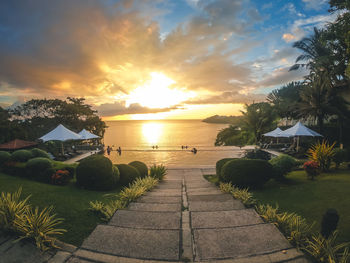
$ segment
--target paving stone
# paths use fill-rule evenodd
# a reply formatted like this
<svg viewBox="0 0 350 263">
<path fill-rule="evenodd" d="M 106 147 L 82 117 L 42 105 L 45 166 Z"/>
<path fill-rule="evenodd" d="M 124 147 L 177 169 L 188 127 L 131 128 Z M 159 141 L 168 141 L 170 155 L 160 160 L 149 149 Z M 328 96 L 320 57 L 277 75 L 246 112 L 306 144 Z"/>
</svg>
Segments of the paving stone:
<svg viewBox="0 0 350 263">
<path fill-rule="evenodd" d="M 212 259 L 219 259 L 244 257 L 275 252 L 284 249 L 292 248 L 288 242 L 273 224 L 260 224 L 258 225 L 231 228 L 213 229 L 194 229 L 194 237 L 196 245 L 198 258 L 201 260 Z"/>
<path fill-rule="evenodd" d="M 171 203 L 181 203 L 181 196 L 176 196 L 160 197 L 162 198 L 155 196 L 149 196 L 145 195 L 143 196 L 137 200 L 137 202 L 146 203 L 160 203 L 164 204 Z"/>
<path fill-rule="evenodd" d="M 0 245 L 11 239 L 11 236 L 9 235 L 5 235 L 4 233 L 0 232 Z"/>
<path fill-rule="evenodd" d="M 91 263 L 91 261 L 89 261 L 75 257 L 70 258 L 67 262 L 68 263 Z"/>
<path fill-rule="evenodd" d="M 294 248 L 290 249 L 284 250 L 269 254 L 270 261 L 273 263 L 282 262 L 282 261 L 295 262 L 290 260 L 307 260 L 303 258 L 305 256 L 301 252 Z M 302 261 L 299 262 L 304 262 L 305 261 Z"/>
<path fill-rule="evenodd" d="M 68 252 L 60 251 L 59 251 L 47 262 L 50 263 L 63 263 L 70 257 L 71 257 L 72 254 Z"/>
<path fill-rule="evenodd" d="M 181 212 L 154 212 L 136 211 L 124 210 L 120 210 L 115 213 L 111 219 L 108 224 L 111 225 L 121 227 L 139 228 L 146 229 L 180 229 L 181 216 Z"/>
<path fill-rule="evenodd" d="M 92 233 L 83 243 L 82 248 L 109 254 L 114 255 L 134 258 L 162 260 L 179 260 L 179 256 L 180 230 L 151 230 L 139 229 L 123 228 L 106 225 L 98 225 L 96 229 Z"/>
<path fill-rule="evenodd" d="M 160 189 L 158 190 L 174 189 L 182 189 L 182 184 L 179 184 L 175 183 L 177 184 L 169 183 L 163 183 L 165 184 L 161 184 L 155 187 L 154 190 Z"/>
<path fill-rule="evenodd" d="M 220 195 L 224 194 L 220 191 L 216 189 L 213 189 L 209 188 L 205 191 L 204 190 L 200 191 L 192 191 L 187 193 L 188 195 L 188 196 L 205 195 Z"/>
<path fill-rule="evenodd" d="M 191 188 L 186 190 L 187 193 L 193 193 L 207 191 L 214 191 L 214 190 L 218 192 L 218 193 L 222 193 L 217 187 L 213 186 L 209 187 L 201 188 Z"/>
<path fill-rule="evenodd" d="M 32 244 L 27 242 L 17 242 L 7 250 L 0 253 L 0 262 L 9 263 L 30 263 L 34 262 L 39 263 L 48 261 L 53 255 L 49 253 L 43 253 L 36 247 Z"/>
<path fill-rule="evenodd" d="M 152 191 L 145 194 L 145 196 L 155 196 L 161 198 L 161 197 L 176 196 L 180 196 L 182 195 L 181 191 L 166 191 L 162 190 L 164 191 Z M 170 190 L 172 189 L 167 189 Z"/>
<path fill-rule="evenodd" d="M 145 261 L 140 259 L 136 259 L 130 258 L 120 257 L 112 255 L 102 254 L 104 253 L 98 253 L 90 251 L 83 249 L 79 249 L 75 254 L 77 257 L 90 260 L 94 262 L 107 263 L 144 263 Z"/>
<path fill-rule="evenodd" d="M 200 212 L 191 212 L 191 218 L 192 228 L 196 229 L 199 228 L 217 228 L 232 227 L 248 225 L 259 224 L 263 222 L 259 215 L 255 211 L 254 209 L 245 209 L 241 210 L 222 211 Z"/>
<path fill-rule="evenodd" d="M 260 256 L 255 256 L 242 258 L 230 259 L 218 260 L 214 260 L 204 261 L 207 263 L 272 263 L 267 255 L 258 255 Z"/>
<path fill-rule="evenodd" d="M 207 202 L 214 201 L 228 201 L 233 200 L 233 197 L 231 195 L 227 194 L 220 194 L 216 195 L 188 195 L 188 200 L 190 204 L 192 200 L 193 201 L 209 201 Z"/>
<path fill-rule="evenodd" d="M 243 204 L 240 201 L 232 199 L 233 200 L 219 202 L 195 201 L 190 202 L 189 206 L 189 210 L 192 211 L 221 211 L 239 209 L 243 209 L 245 208 Z"/>
<path fill-rule="evenodd" d="M 170 204 L 166 204 L 146 203 L 138 203 L 134 202 L 136 203 L 130 203 L 128 207 L 128 210 L 138 211 L 163 212 L 176 212 L 181 211 L 181 204 L 179 203 Z"/>
<path fill-rule="evenodd" d="M 201 182 L 187 183 L 186 181 L 186 189 L 201 188 L 206 188 L 214 186 L 208 182 Z"/>
</svg>

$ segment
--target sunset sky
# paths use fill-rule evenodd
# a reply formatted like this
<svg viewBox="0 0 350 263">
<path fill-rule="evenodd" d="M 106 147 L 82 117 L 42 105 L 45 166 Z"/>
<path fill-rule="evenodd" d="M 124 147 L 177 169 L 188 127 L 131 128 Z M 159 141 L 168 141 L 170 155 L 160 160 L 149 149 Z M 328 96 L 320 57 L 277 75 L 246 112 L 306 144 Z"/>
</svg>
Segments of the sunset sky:
<svg viewBox="0 0 350 263">
<path fill-rule="evenodd" d="M 23 102 L 33 98 L 64 98 L 68 96 L 83 97 L 106 119 L 163 119 L 204 118 L 215 114 L 228 115 L 238 114 L 243 104 L 264 100 L 268 92 L 294 80 L 300 80 L 306 73 L 302 71 L 287 71 L 299 53 L 291 44 L 310 34 L 314 26 L 321 27 L 336 17 L 327 12 L 329 6 L 326 0 L 275 0 L 271 1 L 247 0 L 90 0 L 20 0 L 1 0 L 0 8 L 0 105 L 6 107 L 16 102 Z"/>
</svg>

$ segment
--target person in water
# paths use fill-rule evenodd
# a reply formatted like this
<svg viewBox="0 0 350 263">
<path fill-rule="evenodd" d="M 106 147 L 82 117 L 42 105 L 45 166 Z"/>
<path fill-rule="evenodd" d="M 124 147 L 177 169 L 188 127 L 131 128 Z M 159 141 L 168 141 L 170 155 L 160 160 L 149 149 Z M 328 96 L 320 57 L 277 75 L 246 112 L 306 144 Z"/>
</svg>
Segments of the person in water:
<svg viewBox="0 0 350 263">
<path fill-rule="evenodd" d="M 117 150 L 118 154 L 121 155 L 121 147 L 119 146 Z"/>
<path fill-rule="evenodd" d="M 193 152 L 195 155 L 197 153 L 197 149 L 195 148 L 194 148 L 190 151 Z"/>
<path fill-rule="evenodd" d="M 109 145 L 107 148 L 107 153 L 109 156 L 112 149 Z"/>
</svg>

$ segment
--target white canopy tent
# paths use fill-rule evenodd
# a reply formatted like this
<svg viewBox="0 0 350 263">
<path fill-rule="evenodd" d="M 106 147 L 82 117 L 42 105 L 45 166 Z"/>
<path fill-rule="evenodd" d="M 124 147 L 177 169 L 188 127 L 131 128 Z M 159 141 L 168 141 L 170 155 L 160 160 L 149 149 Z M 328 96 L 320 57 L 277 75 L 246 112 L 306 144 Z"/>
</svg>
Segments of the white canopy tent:
<svg viewBox="0 0 350 263">
<path fill-rule="evenodd" d="M 59 124 L 56 128 L 38 139 L 45 141 L 43 142 L 50 141 L 54 141 L 52 140 L 61 141 L 76 140 L 80 140 L 82 139 L 81 135 L 78 134 L 68 129 L 64 126 L 61 124 Z"/>
<path fill-rule="evenodd" d="M 80 133 L 79 131 L 79 135 L 80 135 L 82 139 L 86 140 L 91 139 L 95 139 L 100 138 L 100 137 L 96 135 L 91 133 L 85 129 L 83 129 Z"/>
<path fill-rule="evenodd" d="M 282 136 L 280 137 L 286 137 L 284 136 L 291 137 L 297 137 L 297 152 L 299 149 L 299 142 L 300 136 L 319 137 L 323 137 L 322 135 L 310 129 L 305 126 L 299 121 L 292 127 L 278 134 Z"/>
</svg>

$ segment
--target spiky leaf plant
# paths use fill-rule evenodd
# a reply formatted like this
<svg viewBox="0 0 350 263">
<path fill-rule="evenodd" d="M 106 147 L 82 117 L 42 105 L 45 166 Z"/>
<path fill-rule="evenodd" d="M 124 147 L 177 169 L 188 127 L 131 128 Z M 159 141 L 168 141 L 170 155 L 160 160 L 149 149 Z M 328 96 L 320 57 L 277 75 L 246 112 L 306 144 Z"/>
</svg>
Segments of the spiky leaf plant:
<svg viewBox="0 0 350 263">
<path fill-rule="evenodd" d="M 167 168 L 165 166 L 161 165 L 155 165 L 154 163 L 154 165 L 150 167 L 150 176 L 156 178 L 160 180 L 164 179 L 163 178 L 167 173 Z"/>
<path fill-rule="evenodd" d="M 3 192 L 1 193 L 0 204 L 0 228 L 1 228 L 6 231 L 14 231 L 14 222 L 16 218 L 16 216 L 22 216 L 29 208 L 29 204 L 28 206 L 27 202 L 30 197 L 30 196 L 26 197 L 24 200 L 20 200 L 22 189 L 23 188 L 19 188 L 16 192 L 12 193 L 7 193 Z"/>
<path fill-rule="evenodd" d="M 326 239 L 320 235 L 313 235 L 311 239 L 307 240 L 306 243 L 305 251 L 315 258 L 317 262 L 328 263 L 346 262 L 350 259 L 348 249 L 349 243 L 345 243 L 337 244 L 336 241 L 337 235 L 337 231 L 336 231 Z"/>
<path fill-rule="evenodd" d="M 327 171 L 329 170 L 332 158 L 334 155 L 334 151 L 335 141 L 332 145 L 328 143 L 328 141 L 323 140 L 322 142 L 318 142 L 310 147 L 310 148 L 307 153 L 309 159 L 313 161 L 318 162 L 322 171 Z"/>
<path fill-rule="evenodd" d="M 28 209 L 25 214 L 19 215 L 18 214 L 14 222 L 14 225 L 17 231 L 21 233 L 22 235 L 18 240 L 26 238 L 34 239 L 36 246 L 40 249 L 44 251 L 52 247 L 57 248 L 54 243 L 56 239 L 54 236 L 63 234 L 67 230 L 58 228 L 55 227 L 61 223 L 62 223 L 63 219 L 55 217 L 57 215 L 52 213 L 53 207 L 45 207 L 41 212 L 37 206 L 33 209 Z"/>
</svg>

